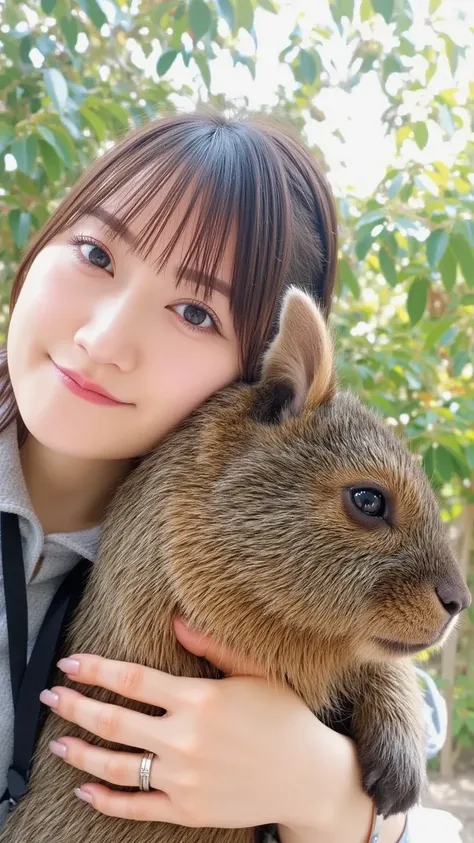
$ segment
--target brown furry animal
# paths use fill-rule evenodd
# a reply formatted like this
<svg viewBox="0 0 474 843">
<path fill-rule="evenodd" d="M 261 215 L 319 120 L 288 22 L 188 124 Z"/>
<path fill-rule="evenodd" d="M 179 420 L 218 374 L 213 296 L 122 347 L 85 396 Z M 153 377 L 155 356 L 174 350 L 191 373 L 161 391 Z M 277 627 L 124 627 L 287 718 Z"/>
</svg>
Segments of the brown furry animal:
<svg viewBox="0 0 474 843">
<path fill-rule="evenodd" d="M 385 815 L 404 811 L 418 801 L 425 770 L 420 697 L 409 655 L 445 637 L 455 615 L 470 602 L 469 593 L 444 535 L 433 492 L 416 460 L 385 424 L 348 392 L 336 392 L 331 339 L 318 310 L 306 294 L 292 288 L 285 298 L 278 335 L 267 353 L 259 385 L 235 385 L 216 395 L 164 440 L 125 481 L 117 493 L 108 516 L 100 552 L 63 649 L 63 655 L 82 652 L 147 665 L 177 675 L 218 678 L 219 672 L 208 663 L 182 649 L 172 631 L 172 619 L 177 613 L 258 664 L 271 682 L 289 683 L 311 709 L 328 722 L 336 722 L 342 710 L 350 713 L 350 731 L 357 745 L 365 788 Z M 0 840 L 7 843 L 249 843 L 257 835 L 253 829 L 203 829 L 112 819 L 85 808 L 72 794 L 85 775 L 50 755 L 47 743 L 66 733 L 92 739 L 79 728 L 49 714 L 39 741 L 28 794 L 14 811 Z M 157 715 L 164 711 L 121 699 L 102 689 L 81 686 L 81 692 Z M 54 684 L 64 684 L 64 676 L 58 672 Z"/>
</svg>

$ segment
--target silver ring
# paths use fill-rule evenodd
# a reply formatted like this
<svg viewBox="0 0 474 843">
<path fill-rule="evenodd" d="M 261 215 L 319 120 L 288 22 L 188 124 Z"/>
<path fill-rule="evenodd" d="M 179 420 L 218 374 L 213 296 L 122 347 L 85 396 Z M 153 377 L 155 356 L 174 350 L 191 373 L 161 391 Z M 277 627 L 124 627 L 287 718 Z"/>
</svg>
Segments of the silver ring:
<svg viewBox="0 0 474 843">
<path fill-rule="evenodd" d="M 141 760 L 139 774 L 139 791 L 150 791 L 150 778 L 152 762 L 155 756 L 154 752 L 148 752 L 143 755 Z"/>
</svg>

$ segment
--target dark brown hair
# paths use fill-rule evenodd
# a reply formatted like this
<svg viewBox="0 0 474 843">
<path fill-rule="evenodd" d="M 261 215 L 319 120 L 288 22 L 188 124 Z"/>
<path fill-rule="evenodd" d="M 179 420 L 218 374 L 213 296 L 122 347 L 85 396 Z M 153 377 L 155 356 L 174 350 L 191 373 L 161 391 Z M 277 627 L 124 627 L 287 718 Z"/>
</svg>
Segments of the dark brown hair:
<svg viewBox="0 0 474 843">
<path fill-rule="evenodd" d="M 328 182 L 319 164 L 288 127 L 262 116 L 230 118 L 208 110 L 194 113 L 161 117 L 131 131 L 83 173 L 30 245 L 19 266 L 12 284 L 10 306 L 13 310 L 27 272 L 36 257 L 52 238 L 104 203 L 128 184 L 133 185 L 129 199 L 119 210 L 120 224 L 127 225 L 144 209 L 162 187 L 167 187 L 165 198 L 138 237 L 140 253 L 146 258 L 158 241 L 177 204 L 186 196 L 186 211 L 171 241 L 165 245 L 159 263 L 163 265 L 178 241 L 196 205 L 199 210 L 191 244 L 184 258 L 178 282 L 187 268 L 198 270 L 198 286 L 206 286 L 203 275 L 215 275 L 231 232 L 236 241 L 230 305 L 241 350 L 243 377 L 251 381 L 257 376 L 260 357 L 275 328 L 279 302 L 284 290 L 291 282 L 309 291 L 320 303 L 327 316 L 330 308 L 337 260 L 337 228 L 334 202 Z M 1 410 L 0 431 L 19 414 L 9 377 L 5 349 L 0 356 Z"/>
</svg>

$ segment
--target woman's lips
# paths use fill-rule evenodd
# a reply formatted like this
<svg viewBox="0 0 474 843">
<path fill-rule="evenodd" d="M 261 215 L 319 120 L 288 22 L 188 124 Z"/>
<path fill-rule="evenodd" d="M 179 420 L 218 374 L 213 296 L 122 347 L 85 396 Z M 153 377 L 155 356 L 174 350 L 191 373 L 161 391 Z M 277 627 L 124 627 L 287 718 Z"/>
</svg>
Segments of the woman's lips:
<svg viewBox="0 0 474 843">
<path fill-rule="evenodd" d="M 63 385 L 76 395 L 94 404 L 113 406 L 126 406 L 129 402 L 123 402 L 117 399 L 100 386 L 89 381 L 83 377 L 80 373 L 67 369 L 62 368 L 52 361 L 56 371 Z"/>
</svg>

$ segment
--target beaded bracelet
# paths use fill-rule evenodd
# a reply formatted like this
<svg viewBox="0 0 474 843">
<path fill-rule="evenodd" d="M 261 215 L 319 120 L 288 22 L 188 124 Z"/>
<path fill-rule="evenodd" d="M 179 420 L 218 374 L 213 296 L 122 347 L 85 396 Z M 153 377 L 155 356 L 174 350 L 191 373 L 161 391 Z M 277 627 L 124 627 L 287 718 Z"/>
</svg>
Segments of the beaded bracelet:
<svg viewBox="0 0 474 843">
<path fill-rule="evenodd" d="M 368 843 L 379 843 L 382 824 L 383 820 L 383 816 L 381 814 L 377 814 L 377 810 L 374 804 L 373 819 L 372 825 L 368 841 Z"/>
</svg>

